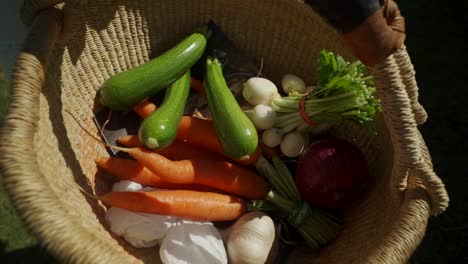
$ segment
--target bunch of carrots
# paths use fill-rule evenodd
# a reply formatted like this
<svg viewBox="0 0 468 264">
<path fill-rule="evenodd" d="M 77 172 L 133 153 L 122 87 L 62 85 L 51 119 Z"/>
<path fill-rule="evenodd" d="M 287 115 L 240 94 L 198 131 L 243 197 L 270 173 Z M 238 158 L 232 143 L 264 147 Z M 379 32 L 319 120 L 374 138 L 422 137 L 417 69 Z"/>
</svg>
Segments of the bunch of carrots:
<svg viewBox="0 0 468 264">
<path fill-rule="evenodd" d="M 252 200 L 263 199 L 267 196 L 270 187 L 266 179 L 256 173 L 248 167 L 256 162 L 262 152 L 267 150 L 259 147 L 254 155 L 247 160 L 230 160 L 223 152 L 212 121 L 189 116 L 184 116 L 179 124 L 176 141 L 166 148 L 156 151 L 147 149 L 140 143 L 137 135 L 127 135 L 119 138 L 118 143 L 126 147 L 113 147 L 119 150 L 127 152 L 135 160 L 111 157 L 100 158 L 96 160 L 98 167 L 121 180 L 127 180 L 139 183 L 146 186 L 156 187 L 164 190 L 145 192 L 111 192 L 99 197 L 107 205 L 126 209 L 132 211 L 174 216 L 196 220 L 215 221 L 235 220 L 246 212 L 246 203 L 244 199 Z M 133 108 L 135 112 L 143 119 L 149 116 L 152 112 L 157 111 L 157 106 L 149 101 L 144 101 Z M 203 88 L 199 86 L 197 90 L 203 93 Z"/>
</svg>

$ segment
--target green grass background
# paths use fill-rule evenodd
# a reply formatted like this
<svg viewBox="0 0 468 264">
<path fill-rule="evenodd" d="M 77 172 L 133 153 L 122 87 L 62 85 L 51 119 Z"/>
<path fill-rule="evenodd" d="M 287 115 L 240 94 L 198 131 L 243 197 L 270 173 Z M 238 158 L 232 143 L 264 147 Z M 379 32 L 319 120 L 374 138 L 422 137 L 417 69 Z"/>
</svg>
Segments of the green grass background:
<svg viewBox="0 0 468 264">
<path fill-rule="evenodd" d="M 450 207 L 442 215 L 431 218 L 425 238 L 410 260 L 410 263 L 468 263 L 468 219 L 465 215 L 468 210 L 468 197 L 466 189 L 468 185 L 468 170 L 465 166 L 468 161 L 468 140 L 464 137 L 468 136 L 468 116 L 465 105 L 468 98 L 468 44 L 465 36 L 468 28 L 467 3 L 457 5 L 444 1 L 433 1 L 413 0 L 411 1 L 399 1 L 400 8 L 406 19 L 407 31 L 407 39 L 406 44 L 417 73 L 416 77 L 420 88 L 420 101 L 429 114 L 429 120 L 420 128 L 432 155 L 435 169 L 446 185 L 451 198 Z M 10 202 L 3 186 L 3 180 L 0 174 L 0 263 L 51 263 L 54 259 L 40 247 L 37 241 L 24 227 Z M 8 89 L 7 78 L 0 78 L 0 121 L 6 109 Z M 0 58 L 12 55 L 0 54 Z"/>
</svg>

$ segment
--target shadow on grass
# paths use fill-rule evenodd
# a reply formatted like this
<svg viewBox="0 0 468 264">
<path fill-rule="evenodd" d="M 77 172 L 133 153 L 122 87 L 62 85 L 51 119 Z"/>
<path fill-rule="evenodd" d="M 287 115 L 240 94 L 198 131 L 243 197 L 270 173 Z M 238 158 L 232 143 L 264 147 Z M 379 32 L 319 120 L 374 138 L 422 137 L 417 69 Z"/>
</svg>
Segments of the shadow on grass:
<svg viewBox="0 0 468 264">
<path fill-rule="evenodd" d="M 23 264 L 31 263 L 40 264 L 45 263 L 49 264 L 50 263 L 60 263 L 54 259 L 51 255 L 46 252 L 45 249 L 38 245 L 33 246 L 19 249 L 6 252 L 4 243 L 0 241 L 0 255 L 1 263 L 6 264 Z"/>
</svg>

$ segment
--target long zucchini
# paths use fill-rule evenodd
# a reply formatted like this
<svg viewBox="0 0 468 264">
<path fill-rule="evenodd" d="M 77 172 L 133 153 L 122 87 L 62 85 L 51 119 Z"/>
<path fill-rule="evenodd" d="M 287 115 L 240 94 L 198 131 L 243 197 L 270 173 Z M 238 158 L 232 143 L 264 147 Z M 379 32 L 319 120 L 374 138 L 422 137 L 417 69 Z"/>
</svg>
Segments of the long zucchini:
<svg viewBox="0 0 468 264">
<path fill-rule="evenodd" d="M 207 40 L 202 33 L 193 33 L 173 47 L 154 59 L 134 68 L 119 73 L 111 77 L 104 83 L 100 89 L 100 100 L 103 105 L 115 110 L 123 110 L 121 111 L 131 110 L 136 104 L 149 97 L 166 88 L 189 70 L 191 66 L 195 64 L 203 54 L 206 47 Z"/>
<path fill-rule="evenodd" d="M 180 78 L 170 85 L 166 92 L 165 98 L 160 107 L 148 117 L 144 119 L 140 126 L 138 135 L 141 143 L 151 149 L 161 149 L 171 144 L 176 138 L 178 126 L 183 115 L 185 106 L 190 90 L 190 72 L 188 71 Z"/>
<path fill-rule="evenodd" d="M 238 103 L 227 85 L 223 75 L 221 66 L 218 59 L 207 58 L 204 82 L 206 95 L 209 107 L 216 130 L 219 142 L 222 147 L 225 154 L 234 159 L 248 159 L 257 150 L 258 138 L 257 132 L 253 124 L 240 107 Z"/>
</svg>

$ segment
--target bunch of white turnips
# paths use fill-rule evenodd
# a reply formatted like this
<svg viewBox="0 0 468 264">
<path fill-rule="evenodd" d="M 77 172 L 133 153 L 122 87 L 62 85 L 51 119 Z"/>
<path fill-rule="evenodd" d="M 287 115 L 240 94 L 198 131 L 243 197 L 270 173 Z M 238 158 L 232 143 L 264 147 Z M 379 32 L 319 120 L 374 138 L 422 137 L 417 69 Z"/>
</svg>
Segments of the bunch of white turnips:
<svg viewBox="0 0 468 264">
<path fill-rule="evenodd" d="M 249 212 L 236 221 L 232 226 L 224 230 L 218 230 L 210 221 L 196 221 L 161 215 L 135 212 L 113 207 L 107 210 L 105 219 L 109 223 L 111 232 L 123 238 L 134 247 L 140 248 L 160 245 L 159 255 L 163 263 L 172 264 L 205 263 L 215 264 L 240 263 L 264 263 L 267 259 L 275 237 L 275 228 L 272 219 L 265 214 L 258 211 Z M 134 182 L 124 180 L 113 184 L 112 192 L 154 191 L 159 189 L 141 186 L 143 185 Z"/>
<path fill-rule="evenodd" d="M 275 121 L 277 114 L 275 110 L 270 105 L 275 98 L 282 98 L 276 85 L 271 81 L 265 78 L 259 77 L 252 77 L 245 82 L 242 93 L 243 97 L 253 108 L 245 111 L 245 112 L 257 129 L 262 134 L 261 139 L 263 144 L 271 148 L 280 147 L 282 154 L 288 157 L 298 157 L 309 144 L 309 133 L 316 135 L 323 133 L 329 128 L 325 125 L 319 125 L 308 132 L 301 131 L 301 129 L 285 132 L 281 129 L 275 127 Z M 311 86 L 306 86 L 305 82 L 298 76 L 291 74 L 287 74 L 282 77 L 281 87 L 286 95 L 292 92 L 306 93 L 311 91 L 315 87 Z"/>
</svg>

